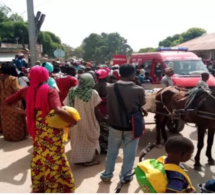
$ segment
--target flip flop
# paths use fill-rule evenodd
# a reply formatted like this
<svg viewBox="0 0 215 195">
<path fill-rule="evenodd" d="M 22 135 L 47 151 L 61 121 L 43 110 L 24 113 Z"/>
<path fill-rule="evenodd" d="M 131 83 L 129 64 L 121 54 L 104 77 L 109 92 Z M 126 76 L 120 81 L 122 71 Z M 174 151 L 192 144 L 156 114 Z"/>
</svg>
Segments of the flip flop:
<svg viewBox="0 0 215 195">
<path fill-rule="evenodd" d="M 90 162 L 84 163 L 84 166 L 89 167 L 87 166 L 92 166 L 100 164 L 100 161 L 96 160 Z"/>
</svg>

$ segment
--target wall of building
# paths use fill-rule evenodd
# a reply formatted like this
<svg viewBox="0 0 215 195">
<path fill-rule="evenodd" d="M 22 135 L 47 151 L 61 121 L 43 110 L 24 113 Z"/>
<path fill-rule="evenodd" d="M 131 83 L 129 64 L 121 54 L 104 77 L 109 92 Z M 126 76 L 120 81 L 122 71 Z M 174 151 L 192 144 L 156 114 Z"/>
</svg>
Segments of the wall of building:
<svg viewBox="0 0 215 195">
<path fill-rule="evenodd" d="M 211 59 L 211 58 L 215 59 L 215 50 L 207 50 L 203 51 L 191 51 L 203 59 Z"/>
</svg>

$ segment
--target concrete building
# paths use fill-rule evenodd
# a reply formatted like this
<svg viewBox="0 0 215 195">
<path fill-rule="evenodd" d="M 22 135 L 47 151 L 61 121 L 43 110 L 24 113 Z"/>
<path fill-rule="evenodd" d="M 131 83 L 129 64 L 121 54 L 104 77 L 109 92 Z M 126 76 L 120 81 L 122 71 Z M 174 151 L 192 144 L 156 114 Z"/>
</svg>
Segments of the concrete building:
<svg viewBox="0 0 215 195">
<path fill-rule="evenodd" d="M 189 51 L 191 51 L 195 53 L 200 57 L 203 59 L 211 59 L 211 58 L 215 59 L 215 33 L 211 33 L 209 34 L 205 34 L 201 36 L 188 41 L 183 43 L 179 45 L 176 46 L 179 47 L 188 47 L 189 49 Z"/>
<path fill-rule="evenodd" d="M 25 59 L 28 61 L 29 61 L 30 53 L 28 47 L 28 45 L 24 45 L 24 48 L 22 44 L 17 44 L 5 43 L 1 43 L 0 48 L 0 62 L 11 62 L 14 58 L 15 60 L 15 55 L 18 53 L 23 53 L 25 55 Z M 37 43 L 37 54 L 38 58 L 41 58 L 42 56 L 42 45 L 38 45 Z"/>
</svg>

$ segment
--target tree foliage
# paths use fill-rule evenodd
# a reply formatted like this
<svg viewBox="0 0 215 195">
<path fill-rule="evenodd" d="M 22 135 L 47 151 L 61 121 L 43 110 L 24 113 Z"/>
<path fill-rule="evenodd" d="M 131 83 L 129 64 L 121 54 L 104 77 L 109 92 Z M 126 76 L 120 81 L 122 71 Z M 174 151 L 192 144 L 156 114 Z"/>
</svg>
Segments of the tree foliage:
<svg viewBox="0 0 215 195">
<path fill-rule="evenodd" d="M 44 56 L 45 54 L 49 56 L 50 57 L 54 57 L 54 51 L 57 49 L 63 49 L 63 46 L 61 45 L 61 41 L 59 37 L 54 34 L 53 33 L 44 31 L 45 32 L 40 32 L 39 36 L 38 37 L 38 43 L 43 45 L 43 52 Z"/>
<path fill-rule="evenodd" d="M 16 13 L 13 13 L 9 18 L 10 21 L 17 22 L 24 22 L 24 19 Z"/>
<path fill-rule="evenodd" d="M 10 8 L 5 5 L 1 3 L 0 4 L 0 23 L 8 20 L 8 17 L 7 16 L 11 10 Z"/>
<path fill-rule="evenodd" d="M 127 40 L 119 35 L 118 33 L 112 33 L 108 34 L 106 33 L 102 33 L 101 35 L 93 33 L 88 36 L 90 37 L 85 38 L 83 42 L 83 57 L 85 61 L 95 61 L 99 63 L 103 63 L 105 61 L 109 61 L 111 60 L 113 55 L 116 54 L 123 54 L 130 55 L 132 52 L 132 48 L 127 44 Z"/>
<path fill-rule="evenodd" d="M 143 48 L 138 51 L 138 53 L 142 53 L 151 52 L 155 52 L 156 50 L 156 48 L 148 47 L 147 48 Z"/>
<path fill-rule="evenodd" d="M 28 42 L 28 33 L 27 24 L 24 22 L 20 22 L 6 21 L 8 22 L 4 22 L 0 23 L 0 30 L 1 28 L 0 35 L 3 43 L 4 42 L 11 43 L 15 43 L 17 42 L 23 44 L 29 43 Z"/>
<path fill-rule="evenodd" d="M 11 9 L 8 7 L 2 4 L 0 4 L 0 41 L 8 43 L 12 43 L 27 44 L 29 43 L 27 22 L 24 21 L 23 18 L 16 13 L 11 13 Z M 63 49 L 64 48 L 62 44 L 61 43 L 61 39 L 53 33 L 51 32 L 40 32 L 38 38 L 38 43 L 43 45 L 43 54 L 47 54 L 50 57 L 54 57 L 54 53 L 53 55 L 54 50 L 59 48 Z"/>
<path fill-rule="evenodd" d="M 206 33 L 206 30 L 205 30 L 201 28 L 192 28 L 188 29 L 185 33 L 184 31 L 182 34 L 177 34 L 171 37 L 172 36 L 170 36 L 163 40 L 159 42 L 159 46 L 168 47 L 175 46 L 182 43 L 190 40 L 200 36 L 205 33 Z"/>
</svg>

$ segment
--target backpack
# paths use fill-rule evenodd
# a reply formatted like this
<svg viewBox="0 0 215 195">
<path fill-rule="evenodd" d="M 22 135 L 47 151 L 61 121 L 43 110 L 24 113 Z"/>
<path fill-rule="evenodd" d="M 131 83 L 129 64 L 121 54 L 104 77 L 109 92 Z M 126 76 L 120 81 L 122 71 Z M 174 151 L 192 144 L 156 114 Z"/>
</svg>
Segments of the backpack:
<svg viewBox="0 0 215 195">
<path fill-rule="evenodd" d="M 163 156 L 157 159 L 148 159 L 138 163 L 138 164 L 135 170 L 135 174 L 138 182 L 141 188 L 144 193 L 165 193 L 167 187 L 168 181 L 165 170 L 171 171 L 175 171 L 180 173 L 186 178 L 188 183 L 190 187 L 194 189 L 191 182 L 189 177 L 185 171 L 179 166 L 174 164 L 164 164 L 165 156 Z"/>
</svg>

